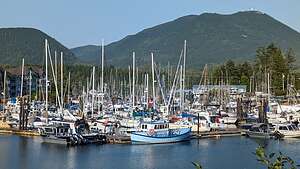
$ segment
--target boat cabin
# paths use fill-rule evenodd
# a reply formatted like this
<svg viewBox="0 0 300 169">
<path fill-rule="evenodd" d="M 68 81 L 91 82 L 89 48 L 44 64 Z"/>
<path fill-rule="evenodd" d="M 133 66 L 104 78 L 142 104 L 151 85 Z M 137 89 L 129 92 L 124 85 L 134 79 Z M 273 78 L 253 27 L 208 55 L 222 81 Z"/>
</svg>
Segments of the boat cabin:
<svg viewBox="0 0 300 169">
<path fill-rule="evenodd" d="M 279 125 L 275 125 L 275 130 L 282 131 L 298 131 L 299 129 L 296 125 L 292 124 L 277 124 Z"/>
<path fill-rule="evenodd" d="M 42 135 L 47 135 L 62 136 L 66 136 L 71 134 L 72 133 L 70 127 L 66 126 L 47 126 L 39 128 L 39 133 Z"/>
<path fill-rule="evenodd" d="M 143 131 L 154 130 L 162 130 L 169 129 L 169 124 L 165 122 L 151 122 L 147 123 L 143 123 L 140 125 L 140 129 Z"/>
<path fill-rule="evenodd" d="M 268 124 L 260 123 L 258 124 L 256 124 L 252 125 L 250 129 L 249 130 L 249 131 L 256 132 L 265 133 L 269 133 L 271 130 L 270 126 Z"/>
</svg>

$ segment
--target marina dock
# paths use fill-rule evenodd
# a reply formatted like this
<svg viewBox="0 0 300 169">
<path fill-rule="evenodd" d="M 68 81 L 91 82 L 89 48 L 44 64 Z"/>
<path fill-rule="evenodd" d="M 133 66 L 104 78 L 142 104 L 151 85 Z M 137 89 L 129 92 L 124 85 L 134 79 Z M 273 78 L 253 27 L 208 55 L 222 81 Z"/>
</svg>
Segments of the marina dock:
<svg viewBox="0 0 300 169">
<path fill-rule="evenodd" d="M 202 132 L 198 134 L 197 133 L 193 133 L 192 138 L 192 139 L 196 139 L 213 138 L 227 137 L 232 136 L 242 136 L 242 131 L 239 129 L 233 129 L 235 130 L 230 130 L 218 131 Z"/>
<path fill-rule="evenodd" d="M 119 136 L 111 135 L 107 135 L 107 140 L 109 144 L 131 144 L 131 140 L 129 136 Z"/>
<path fill-rule="evenodd" d="M 34 131 L 23 130 L 13 129 L 9 129 L 5 128 L 7 129 L 0 128 L 0 134 L 11 134 L 23 136 L 40 136 L 40 134 L 38 132 Z"/>
</svg>

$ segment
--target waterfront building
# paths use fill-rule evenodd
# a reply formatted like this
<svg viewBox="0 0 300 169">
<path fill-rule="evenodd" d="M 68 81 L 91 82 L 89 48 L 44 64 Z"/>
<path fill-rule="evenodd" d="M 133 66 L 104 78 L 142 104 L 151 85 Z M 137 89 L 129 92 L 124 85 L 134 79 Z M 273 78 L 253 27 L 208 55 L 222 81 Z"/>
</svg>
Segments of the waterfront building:
<svg viewBox="0 0 300 169">
<path fill-rule="evenodd" d="M 23 95 L 28 95 L 30 90 L 29 90 L 31 85 L 31 90 L 32 94 L 36 92 L 39 81 L 43 76 L 43 69 L 37 66 L 25 66 L 24 69 L 24 76 L 23 91 Z M 7 69 L 7 85 L 8 97 L 12 97 L 10 98 L 16 97 L 20 95 L 21 87 L 21 81 L 22 71 L 21 67 L 14 67 L 16 68 L 11 68 Z M 30 77 L 30 71 L 31 73 L 31 80 Z"/>
</svg>

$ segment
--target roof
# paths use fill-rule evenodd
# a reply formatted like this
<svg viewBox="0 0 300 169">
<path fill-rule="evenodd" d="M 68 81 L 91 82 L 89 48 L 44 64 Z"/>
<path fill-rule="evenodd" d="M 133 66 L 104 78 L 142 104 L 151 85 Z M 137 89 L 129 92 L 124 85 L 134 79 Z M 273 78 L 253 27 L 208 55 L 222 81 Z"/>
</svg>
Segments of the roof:
<svg viewBox="0 0 300 169">
<path fill-rule="evenodd" d="M 251 127 L 254 128 L 259 128 L 265 125 L 266 126 L 269 124 L 261 123 L 257 123 L 259 124 L 255 124 Z"/>
<path fill-rule="evenodd" d="M 42 77 L 43 73 L 43 69 L 41 67 L 37 66 L 25 66 L 24 69 L 24 74 L 27 75 L 28 75 L 30 70 L 31 70 L 33 75 L 35 75 L 39 77 Z M 22 70 L 21 66 L 18 67 L 8 68 L 7 71 L 10 75 L 15 76 L 21 76 L 22 74 Z"/>
<path fill-rule="evenodd" d="M 160 121 L 156 121 L 146 122 L 142 122 L 145 124 L 166 124 L 168 122 L 161 120 Z"/>
</svg>

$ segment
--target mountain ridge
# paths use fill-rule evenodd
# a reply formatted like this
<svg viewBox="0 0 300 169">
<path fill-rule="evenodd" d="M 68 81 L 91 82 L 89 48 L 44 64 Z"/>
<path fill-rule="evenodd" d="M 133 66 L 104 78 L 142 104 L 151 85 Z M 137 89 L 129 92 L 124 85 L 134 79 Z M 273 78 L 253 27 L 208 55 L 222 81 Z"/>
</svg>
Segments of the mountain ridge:
<svg viewBox="0 0 300 169">
<path fill-rule="evenodd" d="M 17 65 L 21 64 L 22 57 L 23 59 L 24 57 L 25 63 L 34 64 L 44 64 L 45 57 L 44 40 L 47 39 L 49 43 L 52 57 L 54 57 L 54 51 L 57 50 L 59 56 L 62 51 L 64 54 L 64 63 L 69 64 L 77 63 L 79 60 L 70 50 L 54 38 L 48 35 L 42 31 L 38 29 L 34 28 L 22 27 L 15 27 L 13 28 L 0 28 L 0 64 L 4 64 Z"/>
<path fill-rule="evenodd" d="M 196 67 L 202 66 L 206 63 L 222 63 L 228 59 L 241 60 L 250 60 L 254 59 L 255 53 L 258 47 L 266 46 L 272 42 L 284 49 L 292 48 L 297 56 L 300 56 L 300 34 L 296 31 L 265 13 L 258 11 L 243 11 L 230 14 L 205 13 L 198 15 L 187 15 L 165 23 L 160 24 L 156 26 L 144 29 L 136 34 L 129 35 L 116 42 L 113 42 L 105 46 L 105 54 L 107 64 L 123 67 L 131 63 L 131 52 L 135 51 L 138 64 L 144 65 L 150 63 L 150 52 L 154 52 L 156 61 L 165 65 L 169 62 L 176 64 L 182 48 L 184 39 L 188 41 L 187 66 Z M 88 58 L 87 62 L 92 63 L 100 63 L 100 53 L 101 51 L 99 46 L 85 46 L 87 47 L 75 48 L 78 50 L 70 49 L 82 60 Z M 85 50 L 85 52 L 80 53 L 78 49 Z"/>
</svg>

